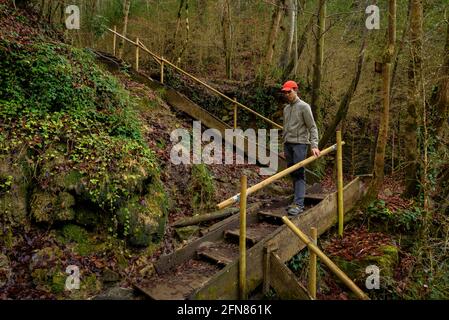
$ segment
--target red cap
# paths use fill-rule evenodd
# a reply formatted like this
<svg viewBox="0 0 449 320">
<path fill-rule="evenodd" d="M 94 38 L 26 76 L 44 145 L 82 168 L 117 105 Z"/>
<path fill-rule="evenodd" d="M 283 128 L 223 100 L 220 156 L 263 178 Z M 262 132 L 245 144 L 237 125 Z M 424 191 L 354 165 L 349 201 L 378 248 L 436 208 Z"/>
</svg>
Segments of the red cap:
<svg viewBox="0 0 449 320">
<path fill-rule="evenodd" d="M 291 80 L 287 81 L 283 84 L 281 91 L 285 91 L 294 90 L 298 89 L 298 86 L 296 82 Z"/>
</svg>

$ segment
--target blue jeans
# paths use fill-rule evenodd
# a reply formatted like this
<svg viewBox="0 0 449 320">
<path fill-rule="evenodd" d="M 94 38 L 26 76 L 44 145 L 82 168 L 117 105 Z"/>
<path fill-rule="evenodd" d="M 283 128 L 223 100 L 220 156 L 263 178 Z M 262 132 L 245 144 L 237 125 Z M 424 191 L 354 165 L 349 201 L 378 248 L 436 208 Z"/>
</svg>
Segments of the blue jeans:
<svg viewBox="0 0 449 320">
<path fill-rule="evenodd" d="M 286 159 L 288 167 L 302 161 L 307 157 L 308 144 L 304 144 L 284 143 L 284 152 Z M 291 176 L 293 180 L 294 194 L 294 203 L 300 206 L 304 206 L 305 188 L 306 184 L 305 177 L 305 171 L 304 167 L 303 167 L 291 173 Z"/>
</svg>

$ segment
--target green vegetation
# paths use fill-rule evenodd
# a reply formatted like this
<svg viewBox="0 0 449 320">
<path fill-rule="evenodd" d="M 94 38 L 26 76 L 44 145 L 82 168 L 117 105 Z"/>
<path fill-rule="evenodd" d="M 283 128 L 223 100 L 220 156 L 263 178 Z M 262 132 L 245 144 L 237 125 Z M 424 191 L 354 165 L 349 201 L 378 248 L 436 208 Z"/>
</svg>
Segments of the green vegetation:
<svg viewBox="0 0 449 320">
<path fill-rule="evenodd" d="M 195 213 L 203 213 L 208 210 L 213 208 L 215 197 L 215 187 L 212 175 L 205 164 L 201 164 L 192 166 L 191 177 L 188 194 L 192 195 L 191 196 L 191 205 Z"/>
<path fill-rule="evenodd" d="M 161 235 L 165 226 L 167 202 L 159 180 L 159 168 L 153 152 L 145 145 L 141 131 L 141 124 L 134 109 L 134 102 L 117 80 L 97 67 L 90 52 L 52 41 L 27 44 L 6 40 L 0 40 L 0 197 L 2 204 L 0 219 L 11 226 L 25 224 L 27 204 L 30 206 L 32 219 L 37 222 L 52 224 L 58 221 L 80 220 L 92 225 L 99 220 L 88 215 L 102 215 L 119 216 L 125 207 L 138 198 L 150 199 L 140 210 L 140 214 L 153 221 L 145 224 L 144 219 L 131 216 L 131 220 L 120 219 L 115 232 L 119 229 L 130 239 L 143 238 L 148 239 L 136 241 L 142 246 L 161 238 L 149 235 Z"/>
</svg>

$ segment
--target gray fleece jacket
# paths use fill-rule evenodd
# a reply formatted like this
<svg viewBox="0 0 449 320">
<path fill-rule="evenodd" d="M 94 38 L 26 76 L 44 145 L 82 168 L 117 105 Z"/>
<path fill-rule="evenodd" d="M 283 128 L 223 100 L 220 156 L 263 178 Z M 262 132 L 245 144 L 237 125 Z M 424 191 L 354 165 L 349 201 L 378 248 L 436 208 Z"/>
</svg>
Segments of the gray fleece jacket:
<svg viewBox="0 0 449 320">
<path fill-rule="evenodd" d="M 284 143 L 293 143 L 310 144 L 312 148 L 318 148 L 318 131 L 315 123 L 310 105 L 298 98 L 294 103 L 286 105 L 284 109 L 284 118 L 283 139 Z"/>
</svg>

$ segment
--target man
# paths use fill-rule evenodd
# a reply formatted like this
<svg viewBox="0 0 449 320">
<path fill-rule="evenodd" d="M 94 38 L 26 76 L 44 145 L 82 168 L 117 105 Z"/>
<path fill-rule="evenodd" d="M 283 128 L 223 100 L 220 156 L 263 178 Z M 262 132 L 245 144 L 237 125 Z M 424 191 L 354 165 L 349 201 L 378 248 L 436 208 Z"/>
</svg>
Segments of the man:
<svg viewBox="0 0 449 320">
<path fill-rule="evenodd" d="M 284 109 L 284 126 L 283 131 L 284 153 L 289 167 L 305 159 L 307 155 L 308 145 L 311 145 L 313 155 L 318 157 L 320 154 L 318 147 L 318 131 L 313 116 L 310 105 L 300 99 L 297 94 L 298 86 L 296 82 L 289 80 L 283 84 L 281 91 L 283 92 L 288 103 Z M 296 216 L 304 211 L 305 183 L 305 169 L 302 167 L 291 174 L 294 186 L 294 202 L 287 208 L 288 214 Z"/>
</svg>

